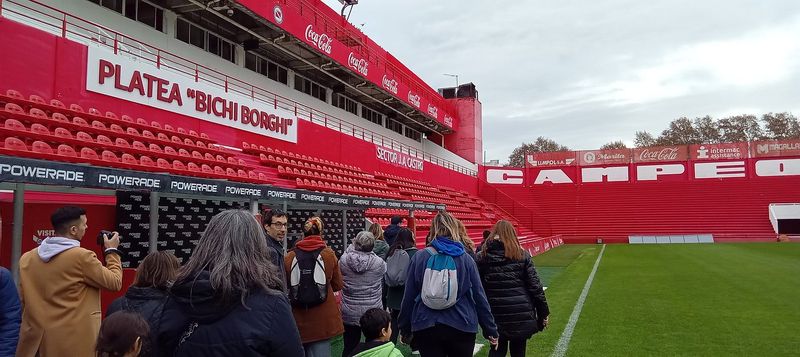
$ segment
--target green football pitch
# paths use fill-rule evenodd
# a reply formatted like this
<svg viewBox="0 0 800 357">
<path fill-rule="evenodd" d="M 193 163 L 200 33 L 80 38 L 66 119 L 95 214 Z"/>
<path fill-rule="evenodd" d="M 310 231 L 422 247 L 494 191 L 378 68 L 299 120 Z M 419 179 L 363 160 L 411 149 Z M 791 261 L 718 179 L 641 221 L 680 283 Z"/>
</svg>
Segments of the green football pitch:
<svg viewBox="0 0 800 357">
<path fill-rule="evenodd" d="M 561 342 L 568 356 L 800 356 L 800 244 L 784 243 L 739 244 L 606 245 L 568 343 Z M 599 245 L 565 245 L 533 258 L 546 289 L 546 294 L 551 310 L 550 326 L 528 341 L 527 356 L 552 356 L 559 343 L 603 246 Z M 488 350 L 485 346 L 476 356 L 487 356 Z M 411 356 L 406 346 L 400 346 L 406 356 Z M 477 342 L 483 345 L 486 341 L 479 337 Z M 341 347 L 334 343 L 334 349 L 340 351 Z"/>
</svg>

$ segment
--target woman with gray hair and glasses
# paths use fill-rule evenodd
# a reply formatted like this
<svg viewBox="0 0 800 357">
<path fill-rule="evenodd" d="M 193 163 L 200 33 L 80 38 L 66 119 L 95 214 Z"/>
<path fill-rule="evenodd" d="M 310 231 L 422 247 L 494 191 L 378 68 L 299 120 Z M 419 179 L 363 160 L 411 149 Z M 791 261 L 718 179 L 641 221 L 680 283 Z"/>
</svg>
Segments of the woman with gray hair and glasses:
<svg viewBox="0 0 800 357">
<path fill-rule="evenodd" d="M 240 210 L 228 210 L 215 215 L 209 222 L 188 262 L 179 269 L 176 281 L 170 290 L 170 296 L 164 307 L 159 329 L 155 334 L 158 342 L 158 355 L 169 356 L 303 356 L 304 352 L 289 302 L 283 292 L 283 281 L 270 259 L 263 228 L 252 213 Z"/>
<path fill-rule="evenodd" d="M 382 308 L 382 278 L 386 271 L 386 263 L 373 252 L 375 237 L 368 231 L 362 231 L 357 234 L 340 259 L 340 267 L 344 283 L 342 294 L 341 308 L 345 331 L 343 336 L 344 342 L 343 357 L 350 355 L 360 341 L 361 335 L 359 320 L 366 311 L 372 308 Z"/>
</svg>

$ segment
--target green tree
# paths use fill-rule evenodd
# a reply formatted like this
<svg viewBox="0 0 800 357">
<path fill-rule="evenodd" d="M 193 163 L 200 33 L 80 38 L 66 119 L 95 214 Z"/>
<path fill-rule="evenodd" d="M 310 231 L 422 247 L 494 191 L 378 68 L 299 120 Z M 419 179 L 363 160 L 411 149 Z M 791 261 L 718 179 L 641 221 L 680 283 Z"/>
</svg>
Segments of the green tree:
<svg viewBox="0 0 800 357">
<path fill-rule="evenodd" d="M 781 113 L 768 113 L 762 115 L 761 120 L 764 126 L 764 133 L 765 138 L 778 140 L 800 138 L 800 123 L 798 123 L 798 119 L 790 113 L 783 112 Z"/>
<path fill-rule="evenodd" d="M 699 143 L 699 136 L 697 130 L 695 129 L 691 120 L 685 117 L 681 117 L 672 121 L 667 129 L 664 130 L 656 141 L 657 145 L 682 145 Z"/>
<path fill-rule="evenodd" d="M 645 131 L 636 131 L 634 141 L 634 146 L 638 148 L 655 146 L 656 142 L 653 136 L 649 133 Z"/>
<path fill-rule="evenodd" d="M 694 127 L 697 134 L 699 143 L 719 143 L 721 137 L 719 127 L 717 121 L 707 115 L 705 116 L 694 119 Z"/>
<path fill-rule="evenodd" d="M 763 137 L 763 133 L 756 116 L 747 114 L 749 115 L 738 115 L 720 119 L 718 123 L 719 125 L 721 140 L 723 142 L 740 142 L 761 140 Z"/>
<path fill-rule="evenodd" d="M 517 167 L 524 167 L 527 154 L 539 152 L 546 152 L 569 151 L 568 147 L 559 144 L 551 139 L 539 136 L 533 143 L 522 143 L 519 147 L 515 148 L 509 157 L 509 160 L 506 166 Z"/>
</svg>

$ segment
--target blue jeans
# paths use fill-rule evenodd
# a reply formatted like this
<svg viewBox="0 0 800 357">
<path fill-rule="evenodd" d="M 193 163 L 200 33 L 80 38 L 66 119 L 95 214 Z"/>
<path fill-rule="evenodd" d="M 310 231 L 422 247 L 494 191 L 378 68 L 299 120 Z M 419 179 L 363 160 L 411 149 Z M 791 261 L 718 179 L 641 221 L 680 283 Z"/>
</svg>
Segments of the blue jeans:
<svg viewBox="0 0 800 357">
<path fill-rule="evenodd" d="M 331 357 L 331 350 L 330 339 L 319 341 L 309 343 L 303 345 L 305 352 L 305 357 Z"/>
</svg>

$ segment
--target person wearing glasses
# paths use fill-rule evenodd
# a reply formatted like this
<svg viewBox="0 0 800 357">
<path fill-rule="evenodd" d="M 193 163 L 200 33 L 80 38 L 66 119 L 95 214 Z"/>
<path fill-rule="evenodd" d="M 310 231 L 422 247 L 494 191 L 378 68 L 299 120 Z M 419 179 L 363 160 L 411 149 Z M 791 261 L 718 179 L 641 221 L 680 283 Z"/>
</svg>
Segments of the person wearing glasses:
<svg viewBox="0 0 800 357">
<path fill-rule="evenodd" d="M 266 237 L 270 260 L 277 268 L 283 282 L 283 289 L 285 293 L 287 286 L 286 281 L 286 275 L 284 263 L 284 259 L 285 253 L 283 243 L 286 237 L 288 217 L 284 211 L 277 209 L 271 209 L 264 214 L 262 223 L 265 229 L 267 237 Z"/>
</svg>

